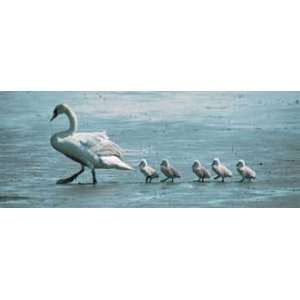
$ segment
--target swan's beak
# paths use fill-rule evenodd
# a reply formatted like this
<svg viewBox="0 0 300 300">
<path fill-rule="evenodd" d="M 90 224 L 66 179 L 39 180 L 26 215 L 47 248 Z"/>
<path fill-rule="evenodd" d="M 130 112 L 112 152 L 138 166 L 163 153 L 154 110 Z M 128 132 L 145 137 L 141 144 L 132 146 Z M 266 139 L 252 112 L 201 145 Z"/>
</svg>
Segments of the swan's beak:
<svg viewBox="0 0 300 300">
<path fill-rule="evenodd" d="M 50 122 L 54 120 L 57 116 L 57 114 L 53 114 L 52 119 L 51 117 Z"/>
</svg>

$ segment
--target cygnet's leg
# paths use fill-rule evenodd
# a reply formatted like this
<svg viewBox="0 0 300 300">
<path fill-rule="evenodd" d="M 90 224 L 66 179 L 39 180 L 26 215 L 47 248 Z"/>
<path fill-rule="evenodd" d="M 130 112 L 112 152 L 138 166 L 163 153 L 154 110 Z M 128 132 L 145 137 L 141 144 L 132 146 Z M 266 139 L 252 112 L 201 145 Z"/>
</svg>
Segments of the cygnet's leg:
<svg viewBox="0 0 300 300">
<path fill-rule="evenodd" d="M 148 175 L 145 180 L 145 183 L 148 183 L 150 177 Z"/>
<path fill-rule="evenodd" d="M 244 182 L 245 178 L 246 177 L 242 177 L 242 179 L 240 181 L 241 183 Z"/>
<path fill-rule="evenodd" d="M 169 178 L 170 177 L 166 177 L 166 178 L 160 181 L 161 183 L 166 182 Z"/>
<path fill-rule="evenodd" d="M 56 182 L 58 184 L 65 184 L 70 183 L 76 179 L 80 174 L 84 172 L 84 167 L 82 164 L 81 167 L 80 171 L 67 178 L 61 179 Z"/>
<path fill-rule="evenodd" d="M 220 175 L 217 176 L 213 179 L 218 180 L 216 179 L 220 178 Z"/>
<path fill-rule="evenodd" d="M 202 184 L 204 181 L 204 177 L 202 177 Z"/>
<path fill-rule="evenodd" d="M 92 169 L 93 183 L 94 185 L 97 184 L 96 173 L 95 174 L 95 169 Z"/>
<path fill-rule="evenodd" d="M 222 182 L 224 182 L 224 177 L 222 177 Z"/>
<path fill-rule="evenodd" d="M 149 183 L 151 183 L 153 178 L 154 177 L 149 176 Z"/>
<path fill-rule="evenodd" d="M 174 177 L 172 177 L 172 183 L 174 183 Z"/>
</svg>

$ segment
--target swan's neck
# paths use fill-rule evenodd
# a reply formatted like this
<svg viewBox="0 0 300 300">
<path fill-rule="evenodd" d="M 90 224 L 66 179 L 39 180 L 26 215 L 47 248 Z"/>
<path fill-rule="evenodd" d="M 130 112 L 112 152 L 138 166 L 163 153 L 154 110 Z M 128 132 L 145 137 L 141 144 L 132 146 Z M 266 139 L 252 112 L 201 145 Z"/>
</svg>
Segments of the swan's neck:
<svg viewBox="0 0 300 300">
<path fill-rule="evenodd" d="M 71 110 L 67 110 L 65 113 L 67 116 L 69 120 L 69 129 L 61 132 L 59 132 L 53 135 L 50 140 L 51 144 L 56 150 L 61 151 L 60 148 L 60 139 L 67 137 L 71 135 L 77 131 L 78 127 L 78 122 L 76 114 Z"/>
<path fill-rule="evenodd" d="M 78 129 L 78 120 L 76 114 L 70 109 L 68 109 L 65 113 L 69 120 L 69 129 L 65 130 L 66 131 L 59 132 L 54 135 L 57 137 L 65 137 L 71 135 L 77 131 Z"/>
<path fill-rule="evenodd" d="M 68 110 L 67 109 L 66 114 L 69 120 L 70 125 L 68 131 L 67 129 L 66 133 L 71 134 L 75 133 L 78 129 L 78 120 L 76 115 L 72 110 Z"/>
</svg>

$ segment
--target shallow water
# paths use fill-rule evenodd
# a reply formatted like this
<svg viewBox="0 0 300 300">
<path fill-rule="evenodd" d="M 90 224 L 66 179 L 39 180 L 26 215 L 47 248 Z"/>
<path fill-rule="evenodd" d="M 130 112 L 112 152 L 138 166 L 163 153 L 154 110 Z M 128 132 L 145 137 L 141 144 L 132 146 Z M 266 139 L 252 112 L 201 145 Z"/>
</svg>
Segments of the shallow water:
<svg viewBox="0 0 300 300">
<path fill-rule="evenodd" d="M 300 144 L 299 140 L 300 92 L 44 92 L 0 92 L 0 137 L 0 207 L 300 207 L 300 188 L 299 184 L 300 164 Z M 74 184 L 64 185 L 55 185 L 57 179 L 70 175 L 78 170 L 79 166 L 50 147 L 49 139 L 53 133 L 63 130 L 68 126 L 67 119 L 62 116 L 49 123 L 53 109 L 57 103 L 68 103 L 78 114 L 80 131 L 97 131 L 106 130 L 111 139 L 127 150 L 125 160 L 135 167 L 143 157 L 158 168 L 161 159 L 167 158 L 182 172 L 183 178 L 173 183 L 163 183 L 144 184 L 144 179 L 139 172 L 128 172 L 113 170 L 97 170 L 98 185 L 82 184 L 91 182 L 91 174 L 87 170 Z M 233 171 L 234 176 L 223 184 L 212 180 L 204 184 L 195 183 L 190 167 L 196 158 L 208 167 L 214 157 L 218 157 Z M 257 180 L 252 183 L 238 183 L 240 179 L 235 169 L 236 161 L 242 158 L 257 171 Z"/>
</svg>

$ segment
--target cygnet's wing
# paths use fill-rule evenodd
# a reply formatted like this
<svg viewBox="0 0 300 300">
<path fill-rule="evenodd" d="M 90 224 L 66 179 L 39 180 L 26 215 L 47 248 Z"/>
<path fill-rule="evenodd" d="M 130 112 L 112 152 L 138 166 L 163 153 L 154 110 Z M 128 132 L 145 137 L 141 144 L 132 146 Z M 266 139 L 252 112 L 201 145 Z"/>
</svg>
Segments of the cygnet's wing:
<svg viewBox="0 0 300 300">
<path fill-rule="evenodd" d="M 244 169 L 244 176 L 248 178 L 254 178 L 252 179 L 256 178 L 256 174 L 255 171 L 250 168 L 251 167 L 245 166 Z"/>
<path fill-rule="evenodd" d="M 146 165 L 145 170 L 148 175 L 149 176 L 154 177 L 158 177 L 158 174 L 155 169 L 150 166 L 147 166 Z"/>
<path fill-rule="evenodd" d="M 202 167 L 202 171 L 204 175 L 205 178 L 210 178 L 211 176 L 208 170 L 204 167 Z"/>
<path fill-rule="evenodd" d="M 222 165 L 221 164 L 220 168 L 222 171 L 224 177 L 232 177 L 232 173 L 226 166 Z"/>
<path fill-rule="evenodd" d="M 170 169 L 169 168 L 165 166 L 161 166 L 161 168 L 160 168 L 162 173 L 167 177 L 171 177 L 172 176 L 170 172 Z"/>
<path fill-rule="evenodd" d="M 173 167 L 170 167 L 170 170 L 173 177 L 177 177 L 180 178 L 181 176 L 179 172 Z"/>
</svg>

